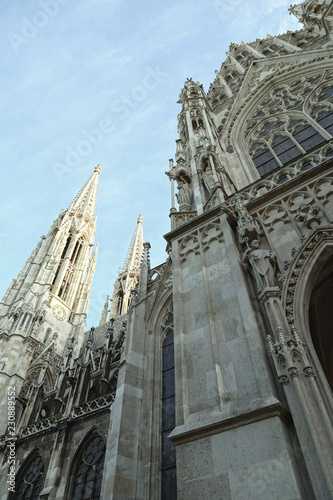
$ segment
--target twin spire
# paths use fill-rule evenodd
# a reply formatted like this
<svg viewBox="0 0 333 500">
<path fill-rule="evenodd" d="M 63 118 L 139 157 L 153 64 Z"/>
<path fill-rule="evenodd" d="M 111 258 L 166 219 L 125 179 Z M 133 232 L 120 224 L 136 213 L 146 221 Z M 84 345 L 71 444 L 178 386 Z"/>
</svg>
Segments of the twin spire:
<svg viewBox="0 0 333 500">
<path fill-rule="evenodd" d="M 123 267 L 119 269 L 118 276 L 114 288 L 110 313 L 110 319 L 127 313 L 132 297 L 138 283 L 140 272 L 140 267 L 144 251 L 143 222 L 143 216 L 140 214 L 137 220 L 137 225 L 132 238 L 130 245 Z M 107 321 L 109 297 L 107 297 L 100 323 L 101 324 Z"/>
<path fill-rule="evenodd" d="M 137 225 L 132 238 L 130 245 L 123 267 L 119 269 L 118 275 L 114 289 L 110 314 L 110 319 L 119 315 L 126 314 L 131 300 L 132 294 L 138 282 L 140 271 L 140 267 L 144 251 L 143 216 L 140 214 L 137 220 Z M 95 217 L 95 210 L 97 195 L 99 176 L 101 170 L 101 166 L 97 164 L 93 173 L 73 200 L 68 209 L 69 213 L 85 219 L 90 220 Z M 109 296 L 103 310 L 101 322 L 107 322 Z"/>
<path fill-rule="evenodd" d="M 139 269 L 141 262 L 143 254 L 143 245 L 144 241 L 143 232 L 143 217 L 141 213 L 137 220 L 137 225 L 131 241 L 131 243 L 121 272 L 133 273 L 137 273 Z"/>
<path fill-rule="evenodd" d="M 101 171 L 101 165 L 97 165 L 94 170 L 94 172 L 87 181 L 72 202 L 69 206 L 68 212 L 72 213 L 75 212 L 77 216 L 83 217 L 88 220 L 93 218 L 95 215 L 95 210 L 97 198 L 99 175 Z"/>
<path fill-rule="evenodd" d="M 133 292 L 138 282 L 140 271 L 140 265 L 142 260 L 144 248 L 143 223 L 143 216 L 140 214 L 137 220 L 137 225 L 133 235 L 127 255 L 123 266 L 119 271 L 117 279 L 115 284 L 110 313 L 110 318 L 127 313 Z M 101 170 L 101 166 L 97 164 L 93 173 L 74 199 L 67 210 L 69 214 L 82 218 L 88 221 L 95 218 L 95 210 L 97 195 L 99 176 Z M 108 297 L 102 313 L 101 322 L 106 322 L 108 314 L 108 304 L 110 299 Z"/>
</svg>

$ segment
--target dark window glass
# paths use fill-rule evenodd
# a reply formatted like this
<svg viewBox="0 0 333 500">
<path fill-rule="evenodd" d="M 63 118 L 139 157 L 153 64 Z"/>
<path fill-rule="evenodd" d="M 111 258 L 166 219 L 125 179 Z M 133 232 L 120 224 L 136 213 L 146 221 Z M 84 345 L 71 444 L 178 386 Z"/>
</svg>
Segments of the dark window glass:
<svg viewBox="0 0 333 500">
<path fill-rule="evenodd" d="M 283 136 L 278 136 L 274 138 L 272 146 L 275 153 L 278 157 L 282 164 L 284 164 L 302 154 L 298 147 L 294 143 L 289 137 Z"/>
<path fill-rule="evenodd" d="M 172 430 L 175 426 L 175 398 L 176 397 L 172 396 L 163 400 L 162 411 L 162 425 L 163 429 L 170 429 Z"/>
<path fill-rule="evenodd" d="M 278 168 L 279 166 L 275 160 L 276 159 L 271 159 L 271 160 L 257 167 L 259 174 L 262 176 Z"/>
<path fill-rule="evenodd" d="M 163 398 L 169 397 L 173 395 L 174 395 L 174 387 L 175 383 L 174 368 L 170 369 L 163 372 Z"/>
<path fill-rule="evenodd" d="M 320 134 L 311 126 L 306 126 L 293 135 L 296 140 L 302 147 L 306 151 L 310 150 L 323 142 L 325 142 L 325 138 Z"/>
<path fill-rule="evenodd" d="M 288 179 L 289 178 L 285 175 L 283 176 L 281 176 L 278 181 L 277 184 L 281 184 L 285 183 Z"/>
<path fill-rule="evenodd" d="M 301 169 L 302 173 L 304 171 L 310 170 L 308 169 L 312 168 L 312 164 L 309 162 L 308 162 L 304 164 Z"/>
<path fill-rule="evenodd" d="M 272 143 L 272 147 L 275 153 L 278 155 L 286 149 L 288 149 L 294 145 L 294 144 L 289 137 L 290 136 L 282 135 L 276 135 L 273 140 Z"/>
<path fill-rule="evenodd" d="M 162 434 L 162 467 L 167 466 L 173 466 L 175 465 L 175 461 L 174 444 L 168 439 L 167 438 L 170 433 L 169 429 L 168 431 L 163 431 Z"/>
<path fill-rule="evenodd" d="M 85 443 L 74 472 L 74 481 L 72 487 L 71 500 L 100 500 L 100 494 L 103 471 L 105 455 L 105 444 L 103 438 L 98 433 Z"/>
<path fill-rule="evenodd" d="M 306 126 L 308 127 L 303 127 L 295 133 L 294 132 L 293 136 L 299 144 L 306 140 L 310 137 L 317 133 L 311 126 Z"/>
<path fill-rule="evenodd" d="M 71 239 L 71 237 L 68 237 L 66 242 L 65 246 L 61 255 L 61 260 L 65 258 L 67 252 Z"/>
<path fill-rule="evenodd" d="M 37 455 L 32 458 L 25 467 L 21 474 L 20 472 L 16 483 L 18 488 L 12 498 L 15 500 L 38 500 L 40 492 L 42 487 L 44 476 L 44 466 L 43 461 L 40 455 Z"/>
<path fill-rule="evenodd" d="M 283 165 L 299 157 L 303 154 L 298 144 L 302 147 L 305 152 L 327 141 L 324 137 L 311 126 L 303 122 L 294 121 L 289 124 L 294 131 L 293 138 L 297 141 L 297 145 L 288 135 L 276 135 L 273 140 L 271 147 L 281 164 Z M 257 151 L 252 158 L 254 163 L 257 168 L 259 174 L 262 176 L 274 170 L 280 166 L 277 162 L 272 153 L 268 148 L 266 149 Z M 330 132 L 332 126 L 332 131 L 333 133 L 332 116 L 327 113 L 319 122 L 326 130 Z"/>
<path fill-rule="evenodd" d="M 270 151 L 266 149 L 253 157 L 253 161 L 258 170 L 258 171 L 261 176 L 279 167 L 279 166 L 275 159 Z"/>
<path fill-rule="evenodd" d="M 173 324 L 173 315 L 174 314 L 170 313 L 167 318 L 166 323 L 165 321 L 165 326 L 169 326 L 169 325 Z M 171 338 L 170 343 L 173 343 L 173 335 L 172 331 L 169 331 L 166 337 L 164 344 L 165 346 L 167 338 Z"/>
<path fill-rule="evenodd" d="M 274 158 L 271 152 L 267 149 L 263 151 L 260 151 L 260 153 L 255 155 L 253 158 L 253 160 L 256 166 L 258 167 L 266 163 L 272 159 L 274 159 Z"/>
<path fill-rule="evenodd" d="M 320 115 L 320 120 L 319 118 L 318 122 L 329 134 L 333 136 L 333 112 L 326 111 L 326 112 Z"/>
<path fill-rule="evenodd" d="M 175 445 L 167 438 L 175 426 L 175 385 L 174 362 L 174 340 L 173 332 L 170 328 L 163 343 L 162 358 L 162 422 L 161 445 L 162 452 L 161 461 L 161 496 L 162 500 L 177 500 L 176 474 L 176 454 Z M 173 318 L 171 314 L 168 318 L 169 324 L 172 324 Z"/>
<path fill-rule="evenodd" d="M 161 495 L 162 500 L 175 500 L 177 499 L 176 476 L 176 470 L 175 466 L 170 468 L 162 470 L 162 497 Z"/>
<path fill-rule="evenodd" d="M 174 345 L 172 344 L 169 345 L 165 345 L 163 349 L 163 370 L 167 370 L 174 367 Z"/>
<path fill-rule="evenodd" d="M 319 99 L 317 100 L 322 101 L 326 100 L 333 95 L 333 88 L 332 86 L 328 86 L 328 87 L 322 89 L 322 92 Z"/>
<path fill-rule="evenodd" d="M 293 146 L 288 149 L 287 149 L 282 153 L 279 155 L 279 159 L 281 162 L 283 164 L 288 163 L 287 162 L 292 160 L 303 154 L 300 150 L 296 145 L 293 145 Z"/>
</svg>

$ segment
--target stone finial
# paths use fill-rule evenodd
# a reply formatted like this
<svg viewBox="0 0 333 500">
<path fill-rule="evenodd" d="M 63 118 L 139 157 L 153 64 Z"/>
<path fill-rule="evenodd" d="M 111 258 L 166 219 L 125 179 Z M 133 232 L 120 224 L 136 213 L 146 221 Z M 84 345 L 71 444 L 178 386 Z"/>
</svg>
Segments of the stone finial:
<svg viewBox="0 0 333 500">
<path fill-rule="evenodd" d="M 104 305 L 104 306 L 101 318 L 99 325 L 106 323 L 108 314 L 108 308 L 110 299 L 108 294 Z"/>
<path fill-rule="evenodd" d="M 239 238 L 239 242 L 244 242 L 245 237 L 246 239 L 247 237 L 250 243 L 255 240 L 260 241 L 260 228 L 259 224 L 251 215 L 248 211 L 244 203 L 245 199 L 243 195 L 236 195 L 234 198 L 235 202 L 234 206 L 237 216 L 237 231 Z"/>
<path fill-rule="evenodd" d="M 87 346 L 92 348 L 95 338 L 95 328 L 93 327 L 91 327 L 88 338 L 87 342 Z"/>
</svg>

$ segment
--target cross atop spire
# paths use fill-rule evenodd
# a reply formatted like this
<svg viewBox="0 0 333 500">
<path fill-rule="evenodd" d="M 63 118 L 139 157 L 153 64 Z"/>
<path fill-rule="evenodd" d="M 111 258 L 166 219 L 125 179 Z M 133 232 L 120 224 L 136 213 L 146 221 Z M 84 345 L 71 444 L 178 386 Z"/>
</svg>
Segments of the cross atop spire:
<svg viewBox="0 0 333 500">
<path fill-rule="evenodd" d="M 94 217 L 95 213 L 95 208 L 96 204 L 98 187 L 99 175 L 101 171 L 101 165 L 97 165 L 94 169 L 94 173 L 90 177 L 79 192 L 70 205 L 68 209 L 69 212 L 75 212 L 77 216 L 82 217 L 88 220 Z"/>
</svg>

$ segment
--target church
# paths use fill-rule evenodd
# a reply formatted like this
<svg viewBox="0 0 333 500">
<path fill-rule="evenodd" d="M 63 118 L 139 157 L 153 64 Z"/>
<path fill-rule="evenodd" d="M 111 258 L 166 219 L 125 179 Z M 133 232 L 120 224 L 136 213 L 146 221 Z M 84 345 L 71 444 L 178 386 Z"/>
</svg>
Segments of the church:
<svg viewBox="0 0 333 500">
<path fill-rule="evenodd" d="M 176 151 L 167 171 L 171 190 L 170 230 L 165 236 L 168 259 L 153 269 L 150 264 L 150 244 L 143 239 L 143 215 L 139 215 L 127 256 L 101 313 L 100 324 L 86 331 L 86 319 L 97 258 L 95 209 L 101 166 L 97 165 L 66 211 L 61 211 L 7 290 L 0 304 L 0 500 L 269 500 L 333 500 L 333 336 L 333 0 L 307 0 L 288 9 L 304 25 L 301 30 L 232 45 L 207 92 L 200 83 L 189 78 L 180 93 Z"/>
</svg>

